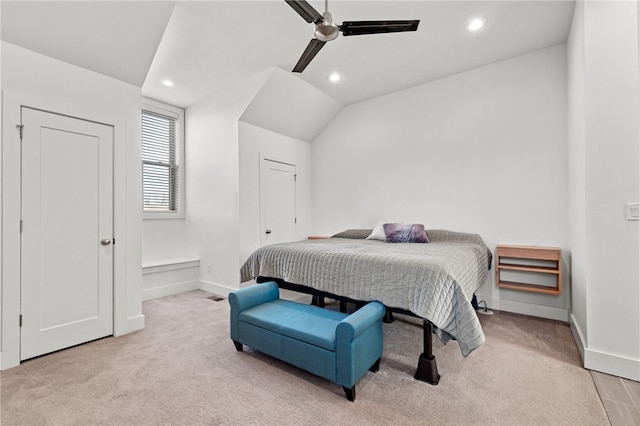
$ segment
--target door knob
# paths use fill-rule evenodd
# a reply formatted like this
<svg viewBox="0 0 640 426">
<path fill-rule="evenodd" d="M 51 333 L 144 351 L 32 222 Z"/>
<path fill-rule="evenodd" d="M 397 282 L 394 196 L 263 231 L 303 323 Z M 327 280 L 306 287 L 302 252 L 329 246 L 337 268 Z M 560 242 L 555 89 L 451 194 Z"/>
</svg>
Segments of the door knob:
<svg viewBox="0 0 640 426">
<path fill-rule="evenodd" d="M 272 231 L 269 229 L 268 228 L 265 232 L 266 234 L 270 234 Z"/>
<path fill-rule="evenodd" d="M 102 239 L 101 242 L 102 245 L 106 246 L 111 244 L 111 239 L 105 238 L 106 239 Z"/>
</svg>

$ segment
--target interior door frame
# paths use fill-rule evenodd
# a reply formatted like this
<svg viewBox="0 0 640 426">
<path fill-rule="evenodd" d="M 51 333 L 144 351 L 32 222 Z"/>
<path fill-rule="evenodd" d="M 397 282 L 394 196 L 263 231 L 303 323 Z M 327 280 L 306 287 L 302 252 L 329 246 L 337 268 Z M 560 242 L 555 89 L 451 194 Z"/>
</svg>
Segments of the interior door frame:
<svg viewBox="0 0 640 426">
<path fill-rule="evenodd" d="M 144 315 L 130 312 L 129 306 L 133 299 L 142 301 L 140 289 L 141 277 L 136 283 L 131 271 L 141 271 L 141 264 L 131 266 L 127 246 L 127 217 L 131 209 L 128 205 L 128 197 L 127 186 L 133 184 L 127 180 L 126 158 L 128 153 L 126 141 L 126 121 L 120 116 L 115 116 L 77 104 L 70 104 L 56 99 L 4 90 L 2 90 L 2 137 L 0 207 L 2 211 L 2 225 L 0 229 L 1 253 L 0 273 L 2 278 L 0 295 L 1 311 L 0 371 L 20 365 L 20 332 L 19 317 L 21 309 L 20 304 L 20 234 L 19 230 L 21 197 L 20 178 L 21 174 L 20 139 L 19 130 L 16 126 L 20 123 L 20 111 L 23 106 L 69 116 L 111 126 L 114 130 L 113 185 L 114 197 L 113 234 L 119 248 L 114 250 L 113 269 L 113 319 L 114 337 L 144 328 Z M 128 232 L 141 231 L 141 226 L 137 229 Z"/>
</svg>

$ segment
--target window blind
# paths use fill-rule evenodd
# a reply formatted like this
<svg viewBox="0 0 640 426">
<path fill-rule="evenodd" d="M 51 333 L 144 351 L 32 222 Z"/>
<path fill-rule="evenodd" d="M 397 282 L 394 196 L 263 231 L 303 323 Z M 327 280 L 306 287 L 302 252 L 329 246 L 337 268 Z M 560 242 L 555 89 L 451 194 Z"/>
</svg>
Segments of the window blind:
<svg viewBox="0 0 640 426">
<path fill-rule="evenodd" d="M 179 175 L 179 124 L 177 118 L 146 110 L 142 110 L 142 117 L 143 205 L 143 211 L 162 212 L 177 212 L 179 204 Z"/>
</svg>

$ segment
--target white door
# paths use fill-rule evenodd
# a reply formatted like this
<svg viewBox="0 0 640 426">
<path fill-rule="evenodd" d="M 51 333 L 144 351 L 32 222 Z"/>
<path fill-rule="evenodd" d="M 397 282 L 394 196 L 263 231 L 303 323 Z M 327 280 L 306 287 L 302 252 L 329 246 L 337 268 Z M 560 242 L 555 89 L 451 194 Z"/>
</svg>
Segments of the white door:
<svg viewBox="0 0 640 426">
<path fill-rule="evenodd" d="M 113 334 L 113 128 L 105 125 L 23 107 L 21 112 L 23 129 L 22 148 L 22 218 L 21 249 L 21 360 L 29 358 Z"/>
<path fill-rule="evenodd" d="M 295 165 L 287 164 L 262 158 L 260 166 L 260 203 L 261 225 L 261 246 L 265 245 L 291 241 L 295 240 L 296 208 L 295 190 L 296 170 Z"/>
</svg>

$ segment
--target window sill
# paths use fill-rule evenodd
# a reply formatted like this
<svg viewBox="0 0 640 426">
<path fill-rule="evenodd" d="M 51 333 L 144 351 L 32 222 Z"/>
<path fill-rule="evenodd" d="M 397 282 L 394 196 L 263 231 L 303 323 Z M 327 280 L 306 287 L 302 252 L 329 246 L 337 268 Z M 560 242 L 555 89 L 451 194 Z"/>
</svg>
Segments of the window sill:
<svg viewBox="0 0 640 426">
<path fill-rule="evenodd" d="M 142 216 L 143 220 L 152 219 L 150 220 L 161 219 L 184 219 L 185 217 L 184 213 L 180 212 L 173 213 L 165 212 L 147 212 L 143 211 Z"/>
<path fill-rule="evenodd" d="M 172 259 L 167 259 L 143 261 L 142 266 L 142 274 L 145 275 L 155 273 L 177 270 L 195 268 L 199 267 L 200 260 L 196 258 L 170 258 Z"/>
</svg>

